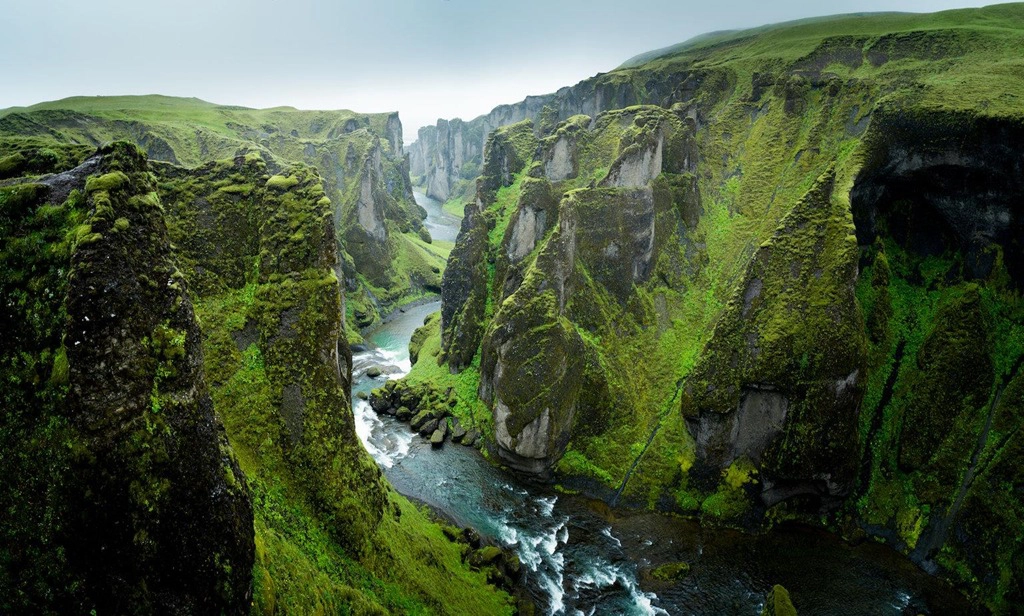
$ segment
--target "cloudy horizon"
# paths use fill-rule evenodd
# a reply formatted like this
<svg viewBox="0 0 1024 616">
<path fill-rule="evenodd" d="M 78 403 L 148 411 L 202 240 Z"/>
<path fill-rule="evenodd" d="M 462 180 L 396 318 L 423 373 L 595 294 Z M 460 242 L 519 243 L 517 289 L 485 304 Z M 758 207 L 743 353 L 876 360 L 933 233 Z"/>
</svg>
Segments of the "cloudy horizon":
<svg viewBox="0 0 1024 616">
<path fill-rule="evenodd" d="M 143 3 L 115 0 L 79 3 L 51 0 L 19 1 L 5 10 L 7 36 L 0 40 L 0 54 L 9 61 L 0 66 L 0 109 L 77 96 L 145 94 L 196 97 L 216 103 L 262 108 L 286 105 L 303 109 L 350 109 L 361 112 L 399 111 L 407 144 L 416 139 L 416 130 L 441 118 L 474 118 L 501 104 L 518 102 L 529 95 L 545 94 L 614 68 L 635 55 L 672 45 L 706 32 L 744 28 L 820 15 L 883 11 L 927 12 L 992 4 L 960 0 L 839 1 L 822 10 L 820 3 L 796 0 L 767 4 L 744 0 L 725 0 L 709 6 L 666 0 L 640 0 L 625 10 L 611 1 L 568 0 L 554 5 L 537 0 L 523 0 L 510 9 L 495 2 L 455 0 L 393 0 L 369 6 L 345 0 L 328 6 L 313 0 L 294 0 L 285 11 L 269 0 L 218 3 L 198 0 Z"/>
</svg>

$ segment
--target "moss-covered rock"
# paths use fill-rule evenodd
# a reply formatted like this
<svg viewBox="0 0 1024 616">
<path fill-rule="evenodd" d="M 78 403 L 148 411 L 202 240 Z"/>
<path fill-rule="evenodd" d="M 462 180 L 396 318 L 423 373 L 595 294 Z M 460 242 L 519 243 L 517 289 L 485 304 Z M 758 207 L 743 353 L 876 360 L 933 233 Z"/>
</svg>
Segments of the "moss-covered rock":
<svg viewBox="0 0 1024 616">
<path fill-rule="evenodd" d="M 410 339 L 409 348 L 410 362 L 414 365 L 419 359 L 419 355 L 428 336 L 430 335 L 431 327 L 440 317 L 439 313 L 432 313 L 425 318 L 422 326 L 416 329 Z"/>
<path fill-rule="evenodd" d="M 685 578 L 690 573 L 690 565 L 685 562 L 675 562 L 664 564 L 654 568 L 650 572 L 651 577 L 660 581 L 673 581 Z"/>
<path fill-rule="evenodd" d="M 588 413 L 587 426 L 608 407 L 599 394 L 609 389 L 599 361 L 592 361 L 578 327 L 590 334 L 612 326 L 614 308 L 603 312 L 601 304 L 576 298 L 582 288 L 592 297 L 624 305 L 637 300 L 632 290 L 649 282 L 657 259 L 680 260 L 679 252 L 667 242 L 680 223 L 671 191 L 651 180 L 665 167 L 674 171 L 684 165 L 675 155 L 686 134 L 680 120 L 664 110 L 638 108 L 608 115 L 589 130 L 589 121 L 571 121 L 541 147 L 533 145 L 525 123 L 494 134 L 485 167 L 492 172 L 479 180 L 477 204 L 469 206 L 445 281 L 473 291 L 443 296 L 443 341 L 460 340 L 460 359 L 442 356 L 455 369 L 462 369 L 475 355 L 481 318 L 494 313 L 482 343 L 480 397 L 493 408 L 497 449 L 507 464 L 534 472 L 546 471 L 561 455 L 571 435 L 579 397 L 585 389 Z M 602 150 L 605 145 L 626 150 L 648 141 L 658 150 L 657 173 L 644 180 L 644 187 L 587 188 L 567 193 L 559 206 L 555 190 L 568 190 L 600 173 L 599 165 L 609 165 L 616 155 Z M 541 159 L 550 156 L 553 141 L 572 133 L 577 177 L 558 177 L 556 185 L 543 176 L 544 166 L 523 158 L 523 151 Z M 457 256 L 472 253 L 476 269 L 464 273 Z M 444 319 L 444 314 L 460 309 L 476 317 Z M 512 162 L 522 165 L 516 175 L 503 172 Z M 483 268 L 482 257 L 495 266 Z"/>
<path fill-rule="evenodd" d="M 267 175 L 268 163 L 256 157 L 240 157 L 194 169 L 161 168 L 162 189 L 169 195 L 171 228 L 189 276 L 205 281 L 199 307 L 204 325 L 207 375 L 215 385 L 213 399 L 253 486 L 257 540 L 260 553 L 253 574 L 257 584 L 255 611 L 273 614 L 277 609 L 312 610 L 316 604 L 337 611 L 387 613 L 408 609 L 450 613 L 500 613 L 507 608 L 505 596 L 486 584 L 486 575 L 473 573 L 459 560 L 459 550 L 419 511 L 391 490 L 356 436 L 350 402 L 351 359 L 344 326 L 335 219 L 318 173 L 300 164 L 278 169 L 279 176 L 293 179 L 284 186 L 270 186 L 257 180 Z M 421 402 L 389 383 L 369 398 L 375 409 L 382 395 L 395 395 L 395 402 L 417 406 Z M 199 220 L 207 221 L 201 232 L 196 227 Z"/>
<path fill-rule="evenodd" d="M 476 204 L 467 204 L 458 239 L 450 255 L 441 284 L 442 307 L 441 314 L 441 337 L 443 358 L 453 371 L 458 371 L 471 364 L 477 352 L 483 332 L 488 290 L 488 266 L 486 258 L 488 230 L 485 216 Z"/>
<path fill-rule="evenodd" d="M 762 609 L 761 616 L 796 616 L 797 612 L 790 598 L 788 591 L 782 585 L 775 585 L 769 593 Z"/>
<path fill-rule="evenodd" d="M 8 513 L 3 526 L 5 548 L 2 561 L 3 609 L 15 612 L 30 610 L 78 612 L 131 610 L 160 613 L 247 613 L 250 605 L 253 555 L 252 509 L 246 485 L 213 407 L 203 372 L 200 330 L 181 274 L 176 268 L 162 210 L 144 156 L 132 145 L 116 142 L 76 169 L 50 178 L 27 199 L 24 189 L 0 189 L 4 213 L 3 296 L 15 299 L 33 288 L 36 307 L 5 302 L 8 335 L 3 345 L 5 381 L 4 451 L 22 453 L 5 459 L 4 475 L 21 478 L 5 483 L 0 497 Z M 31 257 L 21 246 L 21 237 L 35 237 L 33 245 L 47 248 Z M 49 198 L 74 185 L 63 205 Z M 25 379 L 32 371 L 46 378 Z M 50 484 L 41 492 L 40 479 Z"/>
</svg>

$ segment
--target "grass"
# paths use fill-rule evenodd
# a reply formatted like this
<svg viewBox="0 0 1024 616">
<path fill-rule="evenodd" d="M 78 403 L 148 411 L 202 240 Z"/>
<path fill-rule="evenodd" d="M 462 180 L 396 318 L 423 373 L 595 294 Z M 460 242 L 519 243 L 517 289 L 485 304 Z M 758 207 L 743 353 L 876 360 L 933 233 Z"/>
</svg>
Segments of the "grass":
<svg viewBox="0 0 1024 616">
<path fill-rule="evenodd" d="M 460 219 L 464 217 L 464 207 L 468 200 L 460 196 L 457 196 L 450 199 L 443 204 L 442 207 L 445 212 Z"/>
</svg>

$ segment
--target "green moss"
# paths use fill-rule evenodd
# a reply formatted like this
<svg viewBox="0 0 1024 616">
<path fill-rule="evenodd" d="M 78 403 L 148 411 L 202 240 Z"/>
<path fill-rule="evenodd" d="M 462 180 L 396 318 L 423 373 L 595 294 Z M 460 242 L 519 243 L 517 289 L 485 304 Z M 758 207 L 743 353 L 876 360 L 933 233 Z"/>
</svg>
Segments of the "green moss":
<svg viewBox="0 0 1024 616">
<path fill-rule="evenodd" d="M 757 477 L 757 469 L 749 460 L 742 458 L 733 462 L 722 472 L 722 481 L 715 492 L 701 502 L 701 511 L 704 520 L 719 524 L 740 525 L 747 523 L 752 511 L 753 499 L 752 495 L 758 492 L 755 485 L 759 483 Z"/>
<path fill-rule="evenodd" d="M 614 485 L 615 479 L 605 470 L 589 461 L 584 455 L 577 451 L 569 449 L 564 454 L 558 462 L 556 468 L 557 472 L 561 475 L 567 477 L 586 477 L 599 480 L 604 484 L 610 486 Z"/>
<path fill-rule="evenodd" d="M 67 484 L 70 465 L 82 441 L 64 413 L 70 370 L 66 348 L 62 344 L 63 327 L 67 319 L 66 297 L 72 244 L 65 238 L 86 214 L 76 199 L 55 210 L 43 212 L 36 208 L 43 192 L 33 184 L 0 188 L 0 234 L 4 239 L 0 251 L 0 293 L 4 297 L 6 330 L 0 349 L 0 400 L 5 410 L 0 419 L 0 446 L 7 453 L 0 458 L 0 471 L 8 479 L 0 483 L 0 505 L 5 512 L 0 531 L 0 587 L 6 589 L 0 598 L 0 612 L 20 613 L 81 598 L 81 579 L 68 570 L 66 551 L 55 549 L 73 516 Z"/>
<path fill-rule="evenodd" d="M 14 177 L 20 174 L 27 164 L 27 159 L 20 151 L 0 158 L 0 178 Z"/>
<path fill-rule="evenodd" d="M 459 219 L 463 218 L 464 214 L 464 207 L 469 200 L 468 196 L 458 195 L 451 198 L 442 205 L 443 211 Z"/>
<path fill-rule="evenodd" d="M 92 176 L 88 178 L 84 191 L 88 194 L 101 191 L 109 192 L 120 188 L 128 184 L 129 180 L 128 176 L 124 173 L 120 171 L 113 172 L 100 176 Z"/>
<path fill-rule="evenodd" d="M 651 571 L 651 576 L 656 580 L 668 582 L 683 579 L 690 573 L 690 565 L 685 562 L 675 562 L 658 566 Z"/>
<path fill-rule="evenodd" d="M 767 598 L 761 613 L 762 616 L 797 616 L 797 612 L 792 602 L 788 591 L 782 585 L 774 585 Z"/>
<path fill-rule="evenodd" d="M 284 191 L 299 184 L 298 178 L 292 176 L 276 175 L 269 178 L 266 182 L 266 187 L 273 190 Z"/>
<path fill-rule="evenodd" d="M 66 348 L 62 345 L 54 355 L 53 364 L 50 380 L 54 385 L 67 385 L 69 374 L 69 366 Z"/>
<path fill-rule="evenodd" d="M 4 187 L 0 187 L 0 211 L 7 218 L 12 221 L 24 216 L 26 208 L 36 205 L 46 190 L 43 185 L 30 183 Z"/>
</svg>

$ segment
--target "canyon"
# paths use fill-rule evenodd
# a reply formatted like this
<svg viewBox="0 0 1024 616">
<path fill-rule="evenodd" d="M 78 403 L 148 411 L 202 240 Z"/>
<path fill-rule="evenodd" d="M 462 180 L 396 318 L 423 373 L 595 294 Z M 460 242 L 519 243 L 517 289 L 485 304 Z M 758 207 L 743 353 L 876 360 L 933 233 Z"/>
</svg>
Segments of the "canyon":
<svg viewBox="0 0 1024 616">
<path fill-rule="evenodd" d="M 813 613 L 852 613 L 825 588 L 764 558 L 713 581 L 748 546 L 783 553 L 788 540 L 801 558 L 864 563 L 901 598 L 865 597 L 856 609 L 919 613 L 1016 613 L 1024 602 L 1024 438 L 1024 321 L 1021 205 L 1024 201 L 1023 4 L 936 13 L 841 16 L 714 34 L 648 54 L 553 94 L 528 97 L 471 120 L 441 120 L 405 146 L 399 114 L 242 108 L 162 96 L 77 98 L 0 111 L 0 246 L 2 415 L 0 609 L 13 613 L 566 613 L 567 608 L 664 613 L 731 610 L 721 593 L 747 593 L 732 604 L 741 613 L 795 608 Z M 453 503 L 459 472 L 503 489 Z M 430 429 L 440 451 L 410 434 L 402 419 Z M 658 533 L 708 548 L 711 555 L 655 541 Z"/>
</svg>

